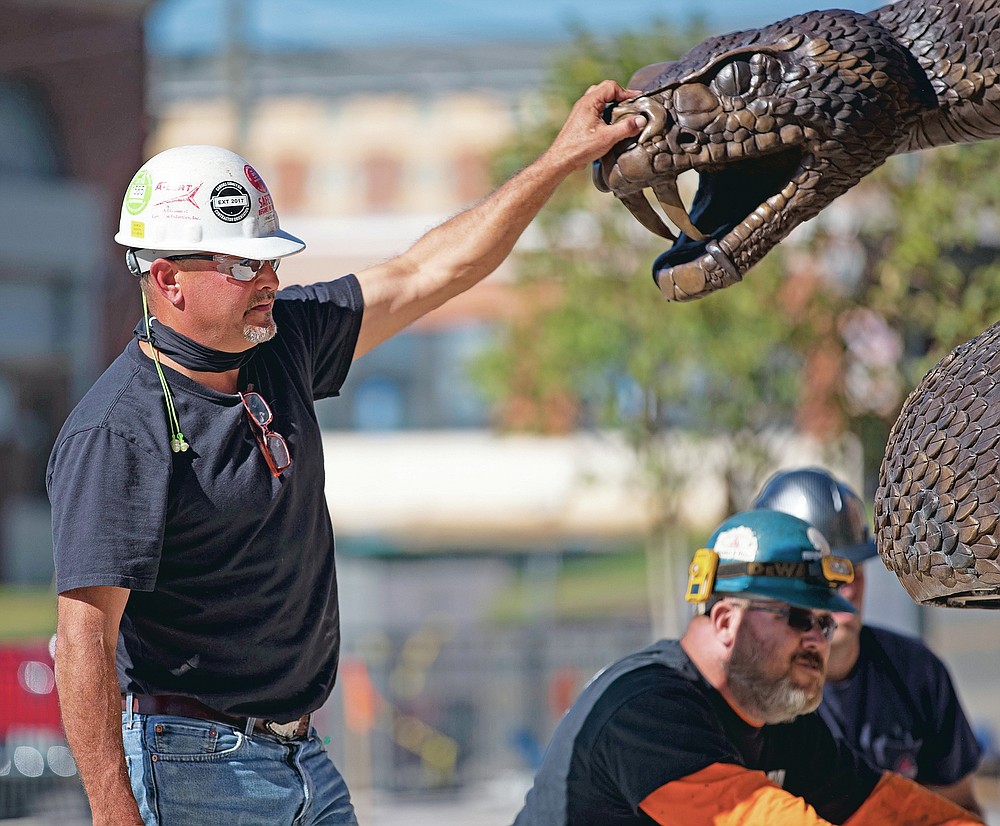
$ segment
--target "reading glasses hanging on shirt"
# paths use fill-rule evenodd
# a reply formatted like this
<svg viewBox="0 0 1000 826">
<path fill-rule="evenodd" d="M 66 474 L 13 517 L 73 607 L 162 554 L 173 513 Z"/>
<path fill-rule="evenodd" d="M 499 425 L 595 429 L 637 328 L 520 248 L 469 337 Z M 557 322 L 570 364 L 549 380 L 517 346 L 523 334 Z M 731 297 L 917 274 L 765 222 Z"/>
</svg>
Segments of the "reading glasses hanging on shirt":
<svg viewBox="0 0 1000 826">
<path fill-rule="evenodd" d="M 286 441 L 282 436 L 268 427 L 273 418 L 272 412 L 266 401 L 257 392 L 250 391 L 239 393 L 241 400 L 253 426 L 253 430 L 255 437 L 273 476 L 278 477 L 290 466 L 292 462 Z"/>
</svg>

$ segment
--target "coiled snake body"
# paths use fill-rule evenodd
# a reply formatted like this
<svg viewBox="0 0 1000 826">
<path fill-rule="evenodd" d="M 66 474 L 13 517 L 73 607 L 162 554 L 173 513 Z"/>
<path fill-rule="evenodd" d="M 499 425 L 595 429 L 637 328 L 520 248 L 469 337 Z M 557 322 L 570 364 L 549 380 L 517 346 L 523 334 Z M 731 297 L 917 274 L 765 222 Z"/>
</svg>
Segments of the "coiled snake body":
<svg viewBox="0 0 1000 826">
<path fill-rule="evenodd" d="M 595 185 L 616 195 L 649 230 L 675 241 L 654 263 L 654 277 L 667 300 L 695 299 L 736 282 L 795 227 L 815 214 L 895 153 L 1000 137 L 1000 85 L 997 77 L 1000 42 L 1000 0 L 900 1 L 865 14 L 843 10 L 814 11 L 753 30 L 710 38 L 677 61 L 640 68 L 628 85 L 645 93 L 610 109 L 608 119 L 643 113 L 648 124 L 637 138 L 620 145 L 594 166 Z M 915 600 L 932 604 L 1000 608 L 1000 323 L 945 357 L 909 396 L 889 438 L 875 501 L 876 537 L 880 555 Z M 677 191 L 677 177 L 690 169 L 699 172 L 699 187 L 688 213 Z M 675 237 L 645 197 L 649 188 L 680 232 Z"/>
</svg>

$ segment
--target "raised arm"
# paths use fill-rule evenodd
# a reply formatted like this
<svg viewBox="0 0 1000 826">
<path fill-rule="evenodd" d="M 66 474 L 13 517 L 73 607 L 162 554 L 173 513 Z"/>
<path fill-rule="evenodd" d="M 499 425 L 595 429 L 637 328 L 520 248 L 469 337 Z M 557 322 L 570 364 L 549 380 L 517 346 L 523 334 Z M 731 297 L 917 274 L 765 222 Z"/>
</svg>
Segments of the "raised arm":
<svg viewBox="0 0 1000 826">
<path fill-rule="evenodd" d="M 121 701 L 115 661 L 119 625 L 129 594 L 127 589 L 111 587 L 92 587 L 69 591 L 59 595 L 56 652 L 56 679 L 64 728 L 90 801 L 94 826 L 142 826 L 143 822 L 133 795 L 125 762 L 121 728 Z"/>
<path fill-rule="evenodd" d="M 537 159 L 486 198 L 427 233 L 402 255 L 357 273 L 366 303 L 355 357 L 361 356 L 423 315 L 479 282 L 498 267 L 510 252 L 519 237 L 561 182 L 573 171 L 604 155 L 615 144 L 638 133 L 646 122 L 643 117 L 628 118 L 609 126 L 602 117 L 605 104 L 639 94 L 625 90 L 611 80 L 591 87 L 574 105 L 563 127 L 549 148 Z"/>
</svg>

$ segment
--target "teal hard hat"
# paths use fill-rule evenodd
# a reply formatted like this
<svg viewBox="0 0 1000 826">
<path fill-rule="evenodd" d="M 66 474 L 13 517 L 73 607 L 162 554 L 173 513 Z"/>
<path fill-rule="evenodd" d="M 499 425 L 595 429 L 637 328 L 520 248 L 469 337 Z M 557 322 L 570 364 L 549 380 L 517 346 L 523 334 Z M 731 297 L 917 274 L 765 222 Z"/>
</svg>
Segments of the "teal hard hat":
<svg viewBox="0 0 1000 826">
<path fill-rule="evenodd" d="M 836 591 L 838 586 L 854 579 L 853 565 L 850 560 L 832 555 L 827 541 L 817 529 L 802 519 L 780 511 L 758 509 L 735 514 L 724 521 L 710 537 L 706 547 L 716 553 L 718 563 L 711 593 L 780 601 L 796 606 L 827 611 L 856 613 L 856 609 Z"/>
</svg>

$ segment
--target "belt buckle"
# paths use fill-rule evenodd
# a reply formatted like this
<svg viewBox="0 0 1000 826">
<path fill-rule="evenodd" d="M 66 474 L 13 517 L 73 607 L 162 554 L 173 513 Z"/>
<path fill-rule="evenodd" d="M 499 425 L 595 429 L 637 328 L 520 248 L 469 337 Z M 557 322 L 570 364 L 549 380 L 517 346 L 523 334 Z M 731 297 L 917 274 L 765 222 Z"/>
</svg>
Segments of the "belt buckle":
<svg viewBox="0 0 1000 826">
<path fill-rule="evenodd" d="M 291 740 L 295 738 L 300 726 L 301 720 L 295 720 L 288 723 L 280 724 L 273 721 L 268 721 L 264 724 L 266 729 L 272 734 L 283 740 Z"/>
</svg>

